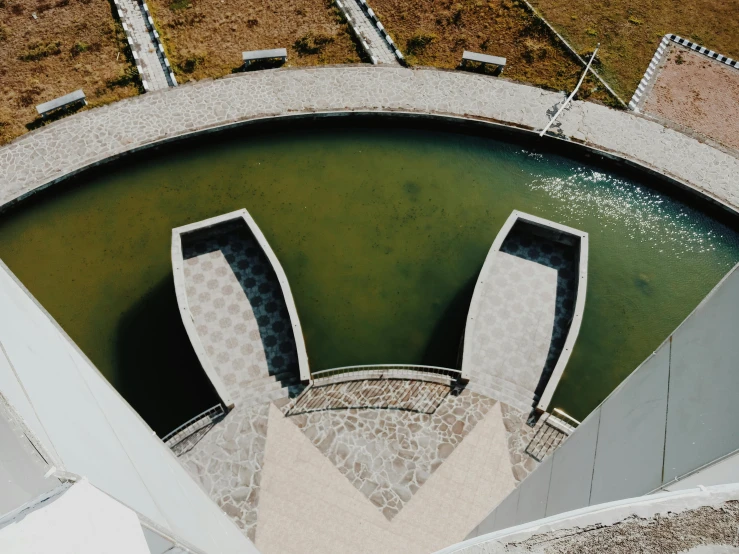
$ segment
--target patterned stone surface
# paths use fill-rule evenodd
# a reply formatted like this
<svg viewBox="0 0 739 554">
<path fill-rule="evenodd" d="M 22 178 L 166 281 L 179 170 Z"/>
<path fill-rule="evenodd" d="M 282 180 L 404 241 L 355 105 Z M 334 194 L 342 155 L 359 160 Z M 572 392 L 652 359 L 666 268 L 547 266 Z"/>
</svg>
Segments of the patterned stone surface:
<svg viewBox="0 0 739 554">
<path fill-rule="evenodd" d="M 337 67 L 252 72 L 213 81 L 205 81 L 124 100 L 115 104 L 79 113 L 21 137 L 0 150 L 0 203 L 4 204 L 80 169 L 128 151 L 162 140 L 231 123 L 286 114 L 357 111 L 399 111 L 423 114 L 439 114 L 498 121 L 526 129 L 542 129 L 548 121 L 547 111 L 561 100 L 561 95 L 497 78 L 469 73 L 426 69 L 415 70 L 383 65 L 379 66 Z M 739 206 L 739 157 L 718 150 L 691 137 L 635 114 L 614 110 L 591 103 L 575 101 L 560 117 L 562 134 L 566 137 L 618 155 L 674 177 L 732 206 Z"/>
<path fill-rule="evenodd" d="M 535 394 L 550 348 L 555 312 L 557 285 L 557 270 L 499 251 L 495 253 L 484 282 L 477 285 L 480 289 L 477 302 L 470 309 L 470 319 L 466 329 L 465 348 L 471 352 L 465 363 L 465 371 L 469 372 L 469 388 L 515 406 L 522 412 L 528 413 L 533 405 Z"/>
<path fill-rule="evenodd" d="M 279 380 L 286 386 L 296 388 L 299 378 L 296 346 L 286 306 L 278 280 L 268 260 L 244 224 L 236 226 L 219 226 L 205 235 L 194 233 L 183 236 L 184 272 L 187 298 L 199 337 L 214 367 L 237 405 L 241 403 L 263 402 L 272 398 L 264 398 L 265 386 L 275 391 L 280 388 Z"/>
<path fill-rule="evenodd" d="M 259 491 L 267 433 L 267 427 L 270 403 L 264 403 L 257 406 L 238 406 L 204 436 L 195 448 L 180 456 L 179 460 L 206 492 L 235 522 L 253 542 L 254 539 L 258 513 Z"/>
<path fill-rule="evenodd" d="M 442 384 L 403 379 L 368 379 L 323 385 L 315 385 L 305 391 L 291 405 L 286 407 L 286 414 L 290 416 L 317 411 L 355 408 L 378 409 L 384 408 L 430 414 L 434 412 L 450 393 L 450 387 Z"/>
<path fill-rule="evenodd" d="M 297 425 L 310 440 L 338 469 L 361 492 L 391 521 L 496 402 L 465 389 L 459 396 L 449 396 L 432 415 L 421 414 L 409 411 L 368 409 L 330 410 L 291 416 L 290 420 Z"/>
<path fill-rule="evenodd" d="M 428 554 L 460 541 L 504 498 L 515 488 L 506 441 L 506 434 L 499 406 L 493 406 L 396 516 L 391 521 L 339 472 L 331 461 L 318 450 L 298 428 L 275 407 L 271 407 L 263 472 L 261 476 L 258 525 L 255 544 L 262 554 L 345 554 L 350 553 L 373 554 Z"/>
<path fill-rule="evenodd" d="M 520 226 L 515 225 L 501 246 L 500 251 L 557 270 L 556 302 L 553 329 L 548 353 L 535 394 L 535 400 L 539 399 L 560 356 L 566 340 L 574 314 L 579 270 L 577 263 L 577 246 L 564 244 L 539 236 L 533 236 Z"/>
</svg>

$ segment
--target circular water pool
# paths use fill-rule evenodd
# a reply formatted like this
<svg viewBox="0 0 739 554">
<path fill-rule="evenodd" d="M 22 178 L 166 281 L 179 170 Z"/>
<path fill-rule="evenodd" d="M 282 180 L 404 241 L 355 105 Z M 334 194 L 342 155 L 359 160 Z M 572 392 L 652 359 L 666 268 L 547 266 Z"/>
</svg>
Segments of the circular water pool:
<svg viewBox="0 0 739 554">
<path fill-rule="evenodd" d="M 326 129 L 295 128 L 272 132 L 252 128 L 173 145 L 161 151 L 136 155 L 73 179 L 35 196 L 0 216 L 0 256 L 106 376 L 157 431 L 163 434 L 214 402 L 179 320 L 171 277 L 170 246 L 171 228 L 246 207 L 264 232 L 288 275 L 301 319 L 312 369 L 375 363 L 410 363 L 454 367 L 474 282 L 493 239 L 513 208 L 589 232 L 590 236 L 589 284 L 582 331 L 552 405 L 582 419 L 667 336 L 739 259 L 739 234 L 707 213 L 656 191 L 646 176 L 639 182 L 582 162 L 487 137 L 422 129 L 336 126 Z"/>
</svg>

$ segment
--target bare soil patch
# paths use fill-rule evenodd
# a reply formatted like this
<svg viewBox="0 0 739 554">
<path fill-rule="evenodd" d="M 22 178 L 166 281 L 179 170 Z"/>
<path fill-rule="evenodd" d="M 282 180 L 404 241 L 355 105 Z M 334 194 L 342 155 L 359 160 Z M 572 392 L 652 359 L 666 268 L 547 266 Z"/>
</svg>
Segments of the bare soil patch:
<svg viewBox="0 0 739 554">
<path fill-rule="evenodd" d="M 637 2 L 633 0 L 610 0 L 603 2 L 588 0 L 531 0 L 553 26 L 579 51 L 592 51 L 597 43 L 602 43 L 599 56 L 602 61 L 604 77 L 619 95 L 629 101 L 663 36 L 669 33 L 676 34 L 733 58 L 739 58 L 739 19 L 736 14 L 739 7 L 737 0 L 691 0 L 682 2 L 671 0 L 651 0 L 647 2 Z"/>
<path fill-rule="evenodd" d="M 238 70 L 242 63 L 242 51 L 286 47 L 288 51 L 288 65 L 299 66 L 324 64 L 355 63 L 362 61 L 360 52 L 340 11 L 328 0 L 211 0 L 149 0 L 155 22 L 164 40 L 165 47 L 178 79 L 183 81 L 220 77 Z"/>
<path fill-rule="evenodd" d="M 735 69 L 679 46 L 673 44 L 664 62 L 644 103 L 643 111 L 672 121 L 694 130 L 728 147 L 739 150 L 739 70 Z"/>
<path fill-rule="evenodd" d="M 0 144 L 6 143 L 41 123 L 37 116 L 35 105 L 83 88 L 90 106 L 100 105 L 138 94 L 140 84 L 137 72 L 127 56 L 127 43 L 121 26 L 113 16 L 110 3 L 105 0 L 0 0 Z"/>
<path fill-rule="evenodd" d="M 583 67 L 522 4 L 514 0 L 492 0 L 485 2 L 477 0 L 369 0 L 370 4 L 411 65 L 422 65 L 450 68 L 459 67 L 464 49 L 506 57 L 507 65 L 502 75 L 507 78 L 550 89 L 571 91 L 582 73 Z M 611 103 L 612 99 L 600 84 L 588 77 L 581 90 L 580 97 Z"/>
</svg>

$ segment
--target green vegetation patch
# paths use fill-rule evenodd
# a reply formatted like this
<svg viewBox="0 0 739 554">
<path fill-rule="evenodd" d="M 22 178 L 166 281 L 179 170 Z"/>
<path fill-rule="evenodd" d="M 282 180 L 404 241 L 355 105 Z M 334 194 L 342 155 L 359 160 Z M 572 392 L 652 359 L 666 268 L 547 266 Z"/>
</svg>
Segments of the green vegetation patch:
<svg viewBox="0 0 739 554">
<path fill-rule="evenodd" d="M 58 55 L 61 53 L 61 41 L 52 41 L 43 43 L 37 42 L 33 43 L 28 46 L 27 51 L 19 56 L 19 59 L 23 61 L 38 61 L 46 57 Z"/>
<path fill-rule="evenodd" d="M 297 52 L 302 55 L 308 55 L 320 53 L 326 46 L 334 41 L 334 36 L 323 33 L 308 32 L 294 42 L 294 47 Z"/>
</svg>

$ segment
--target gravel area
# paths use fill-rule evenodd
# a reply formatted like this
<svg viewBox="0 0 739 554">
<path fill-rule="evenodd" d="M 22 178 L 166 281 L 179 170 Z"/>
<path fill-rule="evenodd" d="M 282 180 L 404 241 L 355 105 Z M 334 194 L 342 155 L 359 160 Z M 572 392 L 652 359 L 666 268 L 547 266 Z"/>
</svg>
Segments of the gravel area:
<svg viewBox="0 0 739 554">
<path fill-rule="evenodd" d="M 739 70 L 733 68 L 673 43 L 647 97 L 644 104 L 643 112 L 661 117 L 687 127 L 720 143 L 727 147 L 739 150 Z"/>
</svg>

